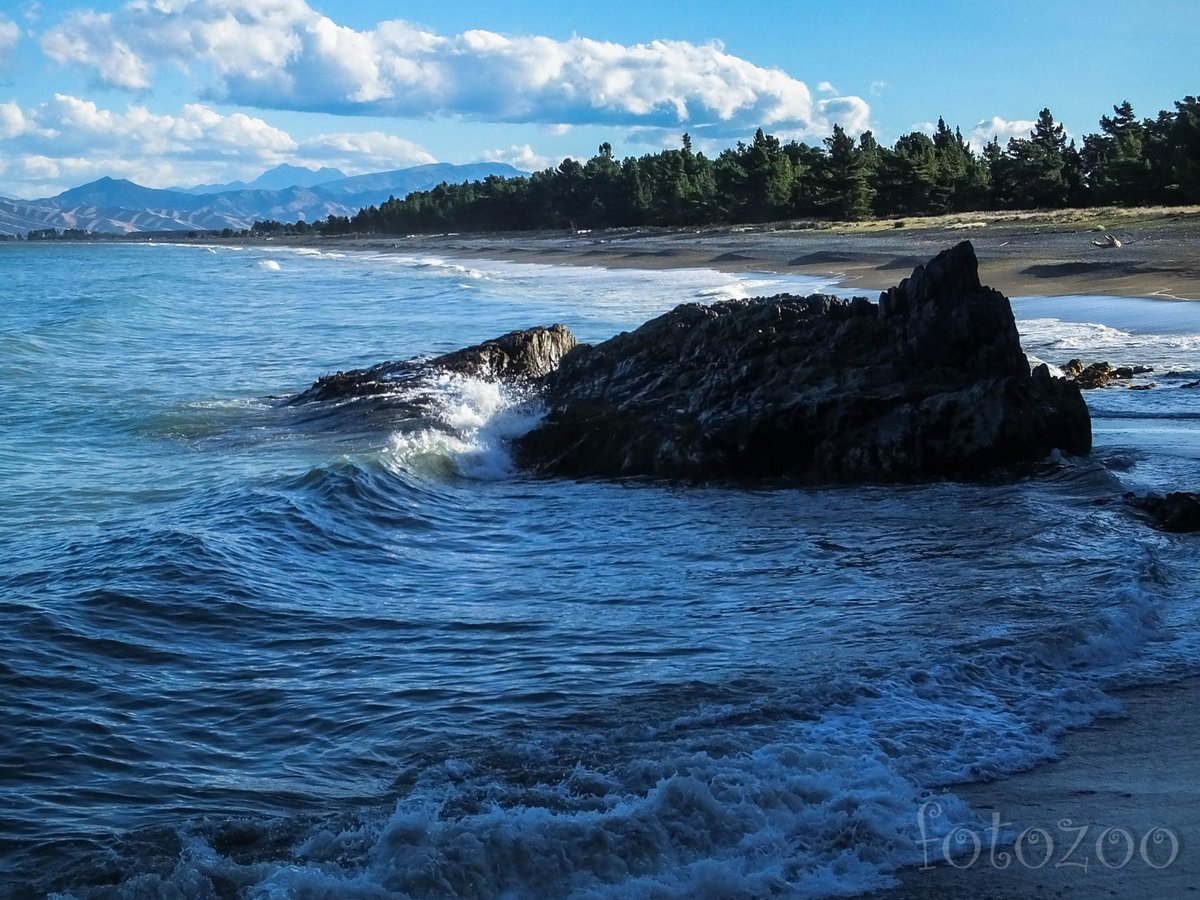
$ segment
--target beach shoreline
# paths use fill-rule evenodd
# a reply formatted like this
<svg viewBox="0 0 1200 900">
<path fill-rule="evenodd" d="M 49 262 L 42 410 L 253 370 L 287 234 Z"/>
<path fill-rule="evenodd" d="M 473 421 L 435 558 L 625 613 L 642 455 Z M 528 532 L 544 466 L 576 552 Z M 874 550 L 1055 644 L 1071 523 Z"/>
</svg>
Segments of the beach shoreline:
<svg viewBox="0 0 1200 900">
<path fill-rule="evenodd" d="M 1200 678 L 1182 682 L 1119 691 L 1127 716 L 1103 719 L 1061 738 L 1059 759 L 994 782 L 957 785 L 951 789 L 986 821 L 998 814 L 1011 835 L 1042 828 L 1056 843 L 1047 865 L 1038 865 L 1040 847 L 1022 844 L 1027 865 L 1014 859 L 1011 842 L 989 846 L 989 835 L 980 832 L 981 856 L 973 865 L 939 863 L 940 845 L 930 852 L 930 866 L 901 870 L 899 886 L 865 895 L 873 900 L 945 900 L 952 898 L 1007 900 L 1037 896 L 1084 897 L 1115 896 L 1146 900 L 1200 893 L 1200 758 L 1193 751 L 1200 734 Z M 890 287 L 939 251 L 967 238 L 975 244 L 983 281 L 1011 296 L 1125 296 L 1200 301 L 1200 215 L 1166 215 L 1124 222 L 1057 221 L 1051 216 L 1015 218 L 972 227 L 970 217 L 918 227 L 837 231 L 775 228 L 474 235 L 469 234 L 335 241 L 327 246 L 408 254 L 527 263 L 649 269 L 706 268 L 730 272 L 808 274 L 869 294 Z M 1123 246 L 1102 249 L 1091 241 L 1115 233 Z M 1123 863 L 1125 834 L 1134 840 L 1132 860 Z M 1081 834 L 1080 844 L 1070 856 L 1066 851 Z M 1004 868 L 992 861 L 1013 860 Z"/>
<path fill-rule="evenodd" d="M 1060 739 L 1060 758 L 998 781 L 953 786 L 950 791 L 967 801 L 985 823 L 1000 821 L 1009 840 L 992 841 L 993 828 L 972 823 L 951 823 L 965 826 L 953 863 L 946 862 L 943 840 L 932 840 L 922 851 L 928 864 L 899 871 L 900 886 L 863 895 L 864 900 L 946 900 L 972 897 L 984 900 L 1024 900 L 1031 897 L 1116 897 L 1143 900 L 1188 896 L 1200 892 L 1200 759 L 1193 750 L 1200 731 L 1200 678 L 1114 692 L 1126 710 L 1122 718 L 1103 718 Z M 938 807 L 930 806 L 913 812 L 929 819 Z"/>
<path fill-rule="evenodd" d="M 1053 215 L 1016 217 L 972 227 L 973 217 L 908 226 L 844 231 L 762 228 L 473 235 L 468 234 L 342 241 L 335 246 L 409 254 L 528 263 L 650 269 L 707 268 L 736 273 L 807 274 L 868 294 L 891 287 L 936 253 L 966 238 L 975 243 L 983 281 L 1011 296 L 1127 296 L 1169 300 L 1200 301 L 1200 215 L 1168 215 L 1060 222 Z M 1037 896 L 1084 897 L 1115 896 L 1146 900 L 1200 893 L 1200 759 L 1193 752 L 1200 728 L 1200 678 L 1183 682 L 1119 691 L 1127 716 L 1102 719 L 1061 739 L 1059 759 L 1004 779 L 952 787 L 986 821 L 999 814 L 1010 835 L 1041 827 L 1058 843 L 1048 864 L 1037 868 L 1036 847 L 1023 846 L 1029 866 L 1013 860 L 1005 869 L 991 862 L 1014 848 L 1000 841 L 995 852 L 983 833 L 981 858 L 972 866 L 937 864 L 940 846 L 930 853 L 931 866 L 899 871 L 900 886 L 864 895 L 875 900 L 948 900 L 953 897 L 1007 900 Z M 1131 862 L 1118 866 L 1127 850 L 1118 843 L 1127 833 L 1137 842 Z M 1102 249 L 1091 242 L 1115 233 L 1123 246 Z M 1172 850 L 1171 839 L 1180 843 L 1168 866 L 1157 868 Z M 1069 857 L 1064 853 L 1081 833 L 1081 846 Z"/>
<path fill-rule="evenodd" d="M 1200 301 L 1200 213 L 1166 213 L 1142 218 L 1062 221 L 1051 215 L 1011 217 L 978 225 L 974 216 L 910 226 L 837 230 L 782 227 L 611 231 L 567 234 L 550 232 L 288 240 L 276 244 L 470 260 L 641 269 L 707 268 L 736 273 L 808 274 L 869 295 L 895 284 L 936 253 L 966 238 L 975 243 L 983 281 L 1013 297 L 1089 295 Z M 1025 862 L 1014 859 L 1012 844 L 977 831 L 982 853 L 973 864 L 945 863 L 939 843 L 928 854 L 931 865 L 898 871 L 899 886 L 863 895 L 874 900 L 943 900 L 962 897 L 1007 900 L 1037 896 L 1115 896 L 1146 900 L 1200 893 L 1200 757 L 1193 752 L 1200 735 L 1200 679 L 1117 691 L 1127 716 L 1100 720 L 1061 738 L 1059 759 L 997 781 L 956 785 L 949 790 L 969 803 L 984 822 L 998 814 L 1008 834 L 1049 834 L 1056 844 L 1047 864 L 1038 866 L 1044 846 L 1024 845 Z M 1091 241 L 1115 233 L 1123 246 L 1103 249 Z M 1119 842 L 1132 835 L 1132 858 L 1119 866 L 1129 848 Z"/>
<path fill-rule="evenodd" d="M 1034 296 L 1096 295 L 1200 301 L 1200 209 L 1180 210 L 1086 210 L 1045 213 L 972 214 L 830 226 L 800 223 L 712 228 L 627 229 L 566 233 L 560 231 L 276 239 L 276 244 L 546 264 L 645 269 L 706 268 L 729 272 L 812 275 L 869 294 L 890 287 L 939 251 L 969 238 L 975 245 L 983 282 L 1013 297 Z M 1110 233 L 1122 243 L 1119 247 L 1098 247 Z"/>
</svg>

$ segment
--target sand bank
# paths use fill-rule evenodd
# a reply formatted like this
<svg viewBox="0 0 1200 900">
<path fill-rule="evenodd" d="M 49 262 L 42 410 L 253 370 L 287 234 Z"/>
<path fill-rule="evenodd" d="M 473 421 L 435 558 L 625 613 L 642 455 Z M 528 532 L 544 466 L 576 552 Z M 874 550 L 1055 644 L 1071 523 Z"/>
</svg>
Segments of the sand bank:
<svg viewBox="0 0 1200 900">
<path fill-rule="evenodd" d="M 754 226 L 694 229 L 619 229 L 591 232 L 531 232 L 333 239 L 337 246 L 543 263 L 645 268 L 704 267 L 732 271 L 804 273 L 836 279 L 867 294 L 893 285 L 916 265 L 966 237 L 975 243 L 984 282 L 1012 296 L 1090 294 L 1200 300 L 1200 211 L 1097 210 L 1072 213 L 1017 213 L 878 222 L 846 227 Z M 1121 247 L 1097 247 L 1107 233 L 1120 239 Z"/>
</svg>

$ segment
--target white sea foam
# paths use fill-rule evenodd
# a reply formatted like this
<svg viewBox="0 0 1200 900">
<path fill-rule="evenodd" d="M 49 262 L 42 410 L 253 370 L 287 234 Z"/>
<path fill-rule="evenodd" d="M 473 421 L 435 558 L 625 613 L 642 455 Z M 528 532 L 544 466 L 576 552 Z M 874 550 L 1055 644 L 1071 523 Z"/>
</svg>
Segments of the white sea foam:
<svg viewBox="0 0 1200 900">
<path fill-rule="evenodd" d="M 252 898 L 427 896 L 615 898 L 756 898 L 766 896 L 817 898 L 856 894 L 894 884 L 897 869 L 940 857 L 943 839 L 955 826 L 985 828 L 985 821 L 942 785 L 1001 776 L 1053 757 L 1058 734 L 1120 708 L 1098 689 L 1097 676 L 1123 668 L 1161 630 L 1153 597 L 1135 566 L 1127 583 L 1110 590 L 1100 618 L 1063 629 L 1058 642 L 946 660 L 923 669 L 890 672 L 856 686 L 852 680 L 826 686 L 842 699 L 806 694 L 792 716 L 738 706 L 703 706 L 660 721 L 631 722 L 597 738 L 610 752 L 610 762 L 590 762 L 596 749 L 550 733 L 506 749 L 506 763 L 485 757 L 433 759 L 395 806 L 350 824 L 318 826 L 295 842 L 287 859 L 244 863 L 222 856 L 193 834 L 183 834 L 185 852 L 167 883 L 205 897 L 213 880 L 233 885 Z M 479 406 L 463 414 L 473 422 Z"/>
<path fill-rule="evenodd" d="M 493 381 L 445 373 L 432 379 L 435 404 L 432 423 L 419 429 L 398 431 L 391 438 L 389 454 L 396 465 L 419 472 L 443 475 L 457 475 L 477 480 L 497 480 L 512 476 L 513 464 L 507 447 L 511 440 L 531 429 L 541 415 L 516 388 Z"/>
<path fill-rule="evenodd" d="M 265 260 L 260 260 L 257 264 L 259 268 L 270 271 L 281 271 L 281 266 L 277 261 L 270 259 Z"/>
</svg>

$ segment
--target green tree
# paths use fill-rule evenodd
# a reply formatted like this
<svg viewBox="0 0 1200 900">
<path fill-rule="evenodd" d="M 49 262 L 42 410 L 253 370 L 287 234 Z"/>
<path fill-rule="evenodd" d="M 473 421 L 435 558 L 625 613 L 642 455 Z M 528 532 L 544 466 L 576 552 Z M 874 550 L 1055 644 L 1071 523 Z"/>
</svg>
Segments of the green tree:
<svg viewBox="0 0 1200 900">
<path fill-rule="evenodd" d="M 1012 162 L 1011 183 L 1014 204 L 1021 208 L 1060 208 L 1066 204 L 1071 193 L 1072 178 L 1067 151 L 1067 139 L 1063 126 L 1055 121 L 1049 109 L 1043 108 L 1028 139 L 1014 138 L 1009 141 L 1007 153 Z"/>
<path fill-rule="evenodd" d="M 849 220 L 863 219 L 871 214 L 874 191 L 869 180 L 866 164 L 862 151 L 840 125 L 834 124 L 832 135 L 824 140 L 828 153 L 825 187 L 825 209 L 835 218 Z"/>
<path fill-rule="evenodd" d="M 880 215 L 910 215 L 930 212 L 938 177 L 936 150 L 930 136 L 920 132 L 912 132 L 898 139 L 892 149 L 882 154 L 876 182 L 877 192 L 875 206 Z"/>
<path fill-rule="evenodd" d="M 1130 103 L 1125 101 L 1113 108 L 1114 116 L 1102 116 L 1099 122 L 1102 133 L 1085 136 L 1081 158 L 1085 178 L 1092 200 L 1099 203 L 1132 204 L 1146 201 L 1150 168 L 1144 153 L 1144 138 L 1143 127 L 1136 117 Z"/>
</svg>

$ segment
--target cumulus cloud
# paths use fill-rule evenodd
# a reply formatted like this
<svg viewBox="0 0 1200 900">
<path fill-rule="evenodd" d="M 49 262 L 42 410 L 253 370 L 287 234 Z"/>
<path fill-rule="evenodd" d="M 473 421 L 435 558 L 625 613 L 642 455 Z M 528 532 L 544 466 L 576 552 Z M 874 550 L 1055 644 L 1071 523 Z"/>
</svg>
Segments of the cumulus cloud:
<svg viewBox="0 0 1200 900">
<path fill-rule="evenodd" d="M 23 110 L 16 103 L 0 103 L 0 140 L 11 139 L 25 132 L 27 125 Z"/>
<path fill-rule="evenodd" d="M 155 114 L 137 103 L 120 112 L 100 108 L 94 102 L 63 94 L 55 94 L 52 100 L 23 114 L 27 122 L 25 148 L 68 156 L 95 151 L 122 151 L 148 158 L 209 158 L 231 153 L 265 156 L 290 154 L 297 148 L 296 142 L 286 133 L 257 118 L 238 113 L 226 116 L 202 104 L 188 104 L 176 115 Z"/>
<path fill-rule="evenodd" d="M 50 102 L 24 109 L 14 103 L 0 103 L 0 157 L 7 160 L 4 174 L 9 190 L 24 184 L 18 192 L 30 197 L 42 187 L 61 189 L 105 175 L 129 178 L 152 188 L 253 177 L 282 162 L 311 166 L 332 165 L 350 172 L 377 171 L 436 161 L 432 155 L 413 142 L 385 133 L 325 134 L 300 140 L 258 118 L 241 113 L 223 114 L 204 104 L 188 104 L 175 114 L 157 114 L 135 103 L 123 111 L 104 109 L 92 101 L 57 93 Z"/>
<path fill-rule="evenodd" d="M 967 136 L 967 142 L 978 152 L 994 138 L 998 139 L 1001 146 L 1005 147 L 1011 138 L 1028 138 L 1037 123 L 1031 120 L 1006 120 L 998 116 L 994 116 L 989 120 L 982 120 L 975 126 Z"/>
<path fill-rule="evenodd" d="M 857 97 L 850 96 L 832 98 L 820 101 L 817 106 L 820 117 L 829 124 L 831 129 L 833 123 L 839 124 L 848 132 L 852 134 L 859 134 L 869 127 L 870 113 L 870 107 L 865 101 Z"/>
<path fill-rule="evenodd" d="M 518 169 L 529 172 L 541 171 L 556 165 L 559 160 L 554 160 L 549 157 L 536 153 L 528 143 L 524 145 L 514 145 L 506 149 L 497 149 L 485 151 L 482 156 L 482 160 L 488 162 L 500 162 L 509 164 Z"/>
<path fill-rule="evenodd" d="M 69 28 L 55 28 L 43 37 L 42 46 L 47 55 L 60 63 L 69 61 L 94 70 L 102 84 L 132 90 L 143 90 L 150 87 L 150 67 L 118 34 L 120 27 L 111 14 L 100 14 L 90 11 L 80 11 L 72 15 Z"/>
<path fill-rule="evenodd" d="M 146 89 L 159 66 L 174 65 L 190 71 L 210 98 L 258 107 L 351 114 L 408 116 L 451 115 L 478 121 L 634 125 L 741 134 L 753 126 L 786 127 L 815 135 L 829 132 L 828 103 L 867 105 L 860 98 L 833 97 L 815 104 L 808 86 L 777 69 L 762 68 L 726 52 L 721 45 L 662 40 L 630 46 L 575 36 L 563 42 L 540 36 L 508 36 L 478 29 L 447 37 L 404 21 L 385 21 L 364 32 L 340 25 L 299 0 L 132 0 L 115 13 L 75 12 L 43 36 L 42 47 L 54 61 L 86 67 L 105 85 L 136 91 Z"/>
<path fill-rule="evenodd" d="M 21 29 L 16 23 L 0 14 L 0 68 L 7 67 L 11 61 L 11 55 L 21 36 Z"/>
<path fill-rule="evenodd" d="M 332 166 L 347 170 L 362 171 L 399 168 L 437 162 L 436 158 L 422 147 L 415 143 L 397 136 L 375 131 L 365 132 L 324 134 L 302 141 L 296 155 L 306 163 Z"/>
</svg>

